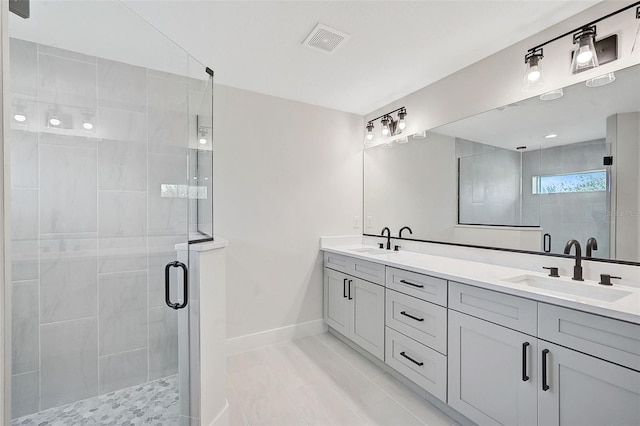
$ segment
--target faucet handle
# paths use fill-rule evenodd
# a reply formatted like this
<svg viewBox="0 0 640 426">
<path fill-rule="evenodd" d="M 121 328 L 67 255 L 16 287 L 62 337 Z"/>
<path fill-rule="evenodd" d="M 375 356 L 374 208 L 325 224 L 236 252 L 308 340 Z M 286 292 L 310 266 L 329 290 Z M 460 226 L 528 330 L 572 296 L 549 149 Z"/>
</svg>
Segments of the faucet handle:
<svg viewBox="0 0 640 426">
<path fill-rule="evenodd" d="M 613 285 L 612 284 L 610 280 L 613 279 L 621 279 L 621 277 L 612 276 L 609 274 L 600 274 L 601 278 L 599 284 L 609 286 Z"/>
<path fill-rule="evenodd" d="M 380 249 L 384 249 L 384 243 L 379 243 L 379 247 Z"/>
<path fill-rule="evenodd" d="M 394 251 L 396 251 L 396 252 L 400 250 L 398 249 L 402 247 L 398 245 L 397 245 L 394 246 Z"/>
<path fill-rule="evenodd" d="M 558 271 L 558 267 L 543 267 L 543 269 L 546 269 L 550 271 L 549 276 L 552 277 L 559 277 Z"/>
</svg>

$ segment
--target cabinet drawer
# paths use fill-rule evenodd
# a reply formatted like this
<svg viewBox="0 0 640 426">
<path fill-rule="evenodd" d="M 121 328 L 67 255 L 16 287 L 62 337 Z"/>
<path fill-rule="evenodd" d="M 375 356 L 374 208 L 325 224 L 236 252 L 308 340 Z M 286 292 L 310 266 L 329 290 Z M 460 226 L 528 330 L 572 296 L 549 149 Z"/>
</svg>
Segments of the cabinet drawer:
<svg viewBox="0 0 640 426">
<path fill-rule="evenodd" d="M 447 307 L 447 280 L 407 271 L 391 267 L 387 267 L 386 276 L 386 286 L 399 292 L 443 306 Z"/>
<path fill-rule="evenodd" d="M 324 255 L 324 263 L 325 267 L 339 271 L 377 284 L 384 285 L 385 275 L 385 266 L 382 264 L 375 263 L 333 253 L 325 252 Z"/>
<path fill-rule="evenodd" d="M 622 321 L 543 303 L 538 303 L 538 311 L 539 337 L 543 339 L 640 371 L 640 326 Z"/>
<path fill-rule="evenodd" d="M 516 330 L 535 336 L 537 329 L 537 302 L 531 300 L 454 282 L 449 282 L 449 308 Z"/>
<path fill-rule="evenodd" d="M 446 308 L 397 292 L 386 288 L 386 326 L 390 327 L 399 332 L 406 335 L 419 342 L 441 353 L 446 354 L 447 312 Z"/>
<path fill-rule="evenodd" d="M 428 392 L 432 394 L 444 402 L 446 402 L 447 357 L 436 351 L 435 351 L 388 327 L 386 328 L 385 349 L 385 362 L 390 366 Z"/>
</svg>

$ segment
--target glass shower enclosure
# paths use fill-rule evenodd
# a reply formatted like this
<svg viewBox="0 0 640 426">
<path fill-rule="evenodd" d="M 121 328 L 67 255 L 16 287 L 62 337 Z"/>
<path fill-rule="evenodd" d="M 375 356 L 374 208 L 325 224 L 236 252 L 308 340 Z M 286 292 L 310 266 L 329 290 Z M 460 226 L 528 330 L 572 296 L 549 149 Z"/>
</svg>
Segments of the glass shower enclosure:
<svg viewBox="0 0 640 426">
<path fill-rule="evenodd" d="M 32 1 L 29 20 L 12 14 L 9 20 L 10 52 L 10 119 L 12 238 L 12 372 L 11 415 L 13 424 L 124 424 L 130 423 L 199 424 L 198 365 L 198 315 L 193 302 L 198 292 L 188 280 L 188 249 L 178 259 L 177 250 L 190 242 L 213 240 L 212 197 L 212 109 L 213 73 L 120 2 Z"/>
</svg>

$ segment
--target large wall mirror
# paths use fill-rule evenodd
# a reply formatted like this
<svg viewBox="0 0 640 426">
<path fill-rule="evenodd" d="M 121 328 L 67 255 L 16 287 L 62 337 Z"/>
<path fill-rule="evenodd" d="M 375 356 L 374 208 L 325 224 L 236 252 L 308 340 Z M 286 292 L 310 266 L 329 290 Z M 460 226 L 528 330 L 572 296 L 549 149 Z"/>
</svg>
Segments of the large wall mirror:
<svg viewBox="0 0 640 426">
<path fill-rule="evenodd" d="M 528 99 L 388 143 L 364 148 L 364 234 L 379 235 L 382 228 L 388 225 L 394 233 L 408 225 L 413 233 L 405 232 L 401 237 L 410 239 L 562 254 L 567 240 L 578 239 L 584 248 L 591 237 L 598 243 L 592 246 L 592 258 L 640 262 L 640 65 L 616 71 L 613 83 L 590 88 L 583 82 L 541 96 Z"/>
</svg>

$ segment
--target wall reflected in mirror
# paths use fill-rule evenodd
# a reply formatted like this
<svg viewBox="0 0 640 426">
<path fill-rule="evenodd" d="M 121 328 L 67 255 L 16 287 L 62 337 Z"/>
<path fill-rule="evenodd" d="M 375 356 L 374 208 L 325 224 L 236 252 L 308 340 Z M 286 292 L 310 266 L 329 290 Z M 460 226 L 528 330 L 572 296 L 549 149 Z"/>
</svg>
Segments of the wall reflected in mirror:
<svg viewBox="0 0 640 426">
<path fill-rule="evenodd" d="M 589 87 L 582 83 L 563 88 L 563 96 L 548 100 L 535 97 L 442 126 L 408 138 L 406 143 L 393 142 L 364 148 L 364 200 L 365 234 L 376 235 L 387 225 L 396 233 L 404 225 L 413 229 L 412 239 L 555 253 L 562 253 L 568 239 L 577 239 L 585 248 L 588 238 L 596 238 L 598 247 L 591 257 L 640 262 L 640 218 L 638 214 L 640 195 L 640 65 L 616 71 L 616 81 L 605 86 Z"/>
</svg>

